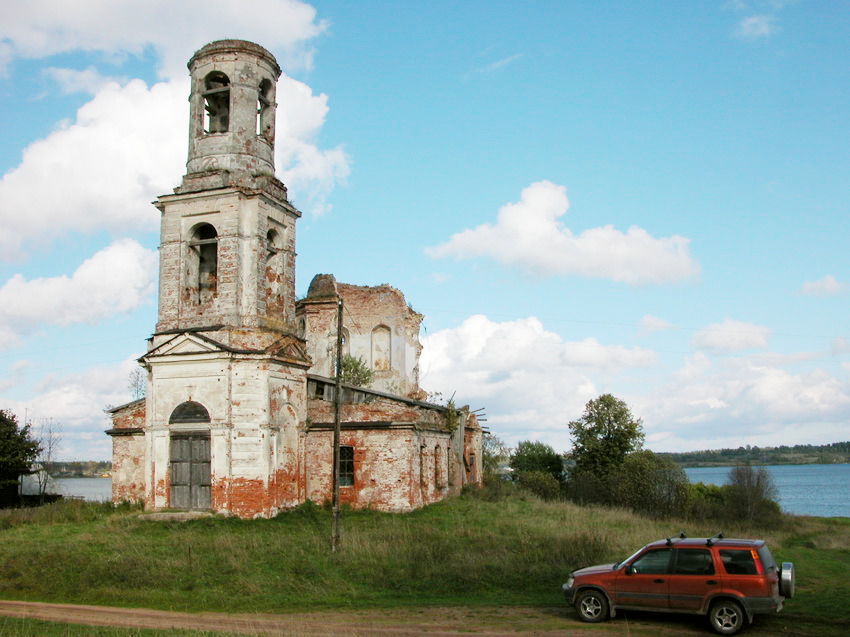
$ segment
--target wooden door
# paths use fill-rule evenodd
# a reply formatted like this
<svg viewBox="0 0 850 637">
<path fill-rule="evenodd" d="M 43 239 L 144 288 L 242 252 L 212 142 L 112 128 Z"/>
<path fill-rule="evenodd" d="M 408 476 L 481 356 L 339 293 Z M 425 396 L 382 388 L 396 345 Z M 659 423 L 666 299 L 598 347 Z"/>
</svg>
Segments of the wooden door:
<svg viewBox="0 0 850 637">
<path fill-rule="evenodd" d="M 171 434 L 171 483 L 170 506 L 177 509 L 202 510 L 211 508 L 210 436 L 208 432 L 194 432 L 190 433 Z"/>
</svg>

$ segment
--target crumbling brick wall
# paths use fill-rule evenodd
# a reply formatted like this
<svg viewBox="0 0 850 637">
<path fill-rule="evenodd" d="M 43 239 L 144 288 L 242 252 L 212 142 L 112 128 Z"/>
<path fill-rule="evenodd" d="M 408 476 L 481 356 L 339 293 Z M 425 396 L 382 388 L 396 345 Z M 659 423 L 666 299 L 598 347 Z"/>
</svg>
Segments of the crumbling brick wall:
<svg viewBox="0 0 850 637">
<path fill-rule="evenodd" d="M 363 360 L 373 372 L 372 389 L 408 398 L 423 399 L 426 395 L 419 387 L 419 358 L 422 348 L 419 338 L 419 329 L 423 317 L 408 305 L 402 292 L 386 284 L 375 286 L 361 286 L 337 283 L 332 275 L 317 275 L 313 280 L 307 297 L 299 302 L 296 312 L 308 344 L 308 350 L 313 363 L 309 372 L 328 377 L 335 375 L 337 297 L 343 300 L 344 353 Z"/>
<path fill-rule="evenodd" d="M 108 431 L 112 439 L 113 450 L 112 459 L 112 502 L 130 501 L 135 502 L 145 500 L 145 439 L 143 431 L 146 416 L 145 399 L 141 399 L 111 410 L 113 428 Z"/>
</svg>

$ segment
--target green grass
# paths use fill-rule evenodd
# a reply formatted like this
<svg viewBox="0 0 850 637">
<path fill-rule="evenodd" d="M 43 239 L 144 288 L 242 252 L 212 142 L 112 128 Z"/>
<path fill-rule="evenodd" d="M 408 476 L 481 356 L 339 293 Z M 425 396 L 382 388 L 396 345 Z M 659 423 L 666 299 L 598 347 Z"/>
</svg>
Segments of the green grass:
<svg viewBox="0 0 850 637">
<path fill-rule="evenodd" d="M 59 623 L 30 619 L 4 617 L 0 616 L 0 637 L 31 637 L 35 635 L 42 637 L 227 637 L 236 633 L 218 633 L 175 629 L 161 630 L 113 627 L 106 627 Z"/>
<path fill-rule="evenodd" d="M 619 560 L 645 543 L 686 529 L 691 536 L 711 535 L 722 529 L 729 536 L 766 538 L 778 560 L 795 562 L 799 592 L 779 617 L 760 619 L 757 625 L 779 632 L 789 622 L 796 632 L 809 625 L 811 631 L 797 634 L 827 634 L 835 627 L 850 625 L 850 588 L 845 580 L 850 570 L 850 519 L 791 518 L 774 528 L 716 526 L 642 518 L 624 510 L 549 503 L 518 494 L 493 499 L 486 494 L 469 494 L 407 514 L 386 514 L 370 511 L 343 512 L 341 553 L 330 553 L 330 513 L 309 504 L 270 520 L 211 518 L 185 522 L 155 522 L 140 520 L 138 510 L 65 501 L 29 511 L 0 511 L 0 598 L 194 611 L 243 612 L 280 612 L 436 605 L 507 605 L 556 606 L 563 603 L 559 588 L 570 570 L 593 563 Z"/>
</svg>

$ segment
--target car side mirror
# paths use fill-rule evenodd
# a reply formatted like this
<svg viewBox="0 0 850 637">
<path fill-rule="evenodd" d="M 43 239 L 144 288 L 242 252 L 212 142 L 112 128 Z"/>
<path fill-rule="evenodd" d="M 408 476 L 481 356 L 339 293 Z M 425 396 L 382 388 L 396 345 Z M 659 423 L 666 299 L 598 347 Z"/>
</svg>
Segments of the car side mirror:
<svg viewBox="0 0 850 637">
<path fill-rule="evenodd" d="M 630 565 L 626 567 L 625 572 L 626 575 L 632 575 L 636 573 L 637 572 L 634 566 Z"/>
</svg>

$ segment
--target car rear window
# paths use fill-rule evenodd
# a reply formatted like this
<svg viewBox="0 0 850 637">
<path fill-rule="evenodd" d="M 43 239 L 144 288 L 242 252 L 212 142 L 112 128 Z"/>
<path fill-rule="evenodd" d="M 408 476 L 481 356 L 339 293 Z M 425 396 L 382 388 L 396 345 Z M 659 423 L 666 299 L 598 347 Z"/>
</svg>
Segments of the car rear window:
<svg viewBox="0 0 850 637">
<path fill-rule="evenodd" d="M 726 573 L 730 574 L 745 575 L 750 574 L 758 574 L 752 552 L 748 549 L 722 549 L 719 551 Z"/>
<path fill-rule="evenodd" d="M 776 562 L 769 549 L 766 545 L 762 545 L 762 546 L 758 548 L 758 554 L 764 568 L 765 572 L 769 572 L 776 569 Z"/>
</svg>

